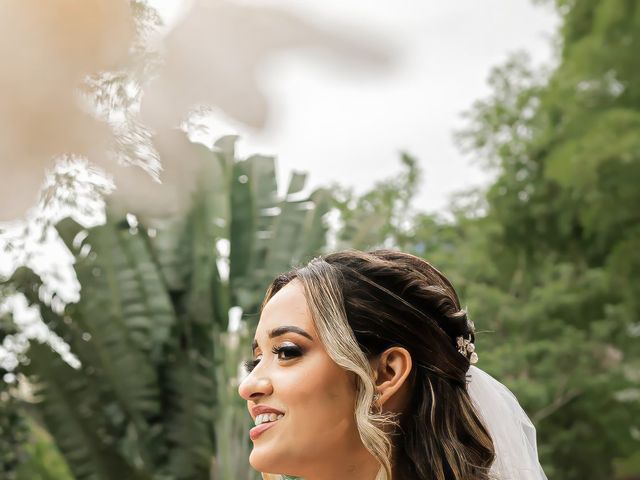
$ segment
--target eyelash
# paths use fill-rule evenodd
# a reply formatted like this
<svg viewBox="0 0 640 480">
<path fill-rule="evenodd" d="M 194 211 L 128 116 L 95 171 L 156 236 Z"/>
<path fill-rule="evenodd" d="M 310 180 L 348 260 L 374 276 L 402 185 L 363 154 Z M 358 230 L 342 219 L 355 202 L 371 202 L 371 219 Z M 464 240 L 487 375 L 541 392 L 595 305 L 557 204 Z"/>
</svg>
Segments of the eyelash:
<svg viewBox="0 0 640 480">
<path fill-rule="evenodd" d="M 300 348 L 296 346 L 290 345 L 283 345 L 281 346 L 274 346 L 271 352 L 275 355 L 277 355 L 280 360 L 290 360 L 297 357 L 301 356 L 302 352 Z M 244 367 L 246 372 L 249 373 L 260 363 L 260 359 L 252 359 L 244 362 Z M 280 353 L 285 353 L 289 358 L 280 358 Z"/>
</svg>

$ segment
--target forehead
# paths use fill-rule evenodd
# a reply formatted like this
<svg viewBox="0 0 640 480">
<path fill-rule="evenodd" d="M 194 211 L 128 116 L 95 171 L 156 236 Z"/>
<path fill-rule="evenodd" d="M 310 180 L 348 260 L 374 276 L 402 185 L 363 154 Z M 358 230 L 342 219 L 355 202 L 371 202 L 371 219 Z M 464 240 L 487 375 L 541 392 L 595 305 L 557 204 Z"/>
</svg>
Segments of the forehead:
<svg viewBox="0 0 640 480">
<path fill-rule="evenodd" d="M 276 293 L 267 303 L 263 309 L 260 317 L 256 332 L 256 337 L 265 336 L 273 329 L 284 325 L 295 326 L 303 329 L 313 336 L 315 336 L 315 330 L 312 317 L 306 301 L 302 284 L 297 280 L 293 280 Z"/>
</svg>

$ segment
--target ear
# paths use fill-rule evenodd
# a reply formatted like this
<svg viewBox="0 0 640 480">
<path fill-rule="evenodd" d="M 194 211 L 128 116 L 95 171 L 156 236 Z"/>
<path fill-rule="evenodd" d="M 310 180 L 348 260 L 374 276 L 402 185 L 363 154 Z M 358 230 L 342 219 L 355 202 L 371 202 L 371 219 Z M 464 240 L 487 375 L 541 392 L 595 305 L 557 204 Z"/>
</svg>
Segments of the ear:
<svg viewBox="0 0 640 480">
<path fill-rule="evenodd" d="M 385 410 L 393 410 L 398 411 L 404 409 L 405 404 L 409 394 L 409 386 L 407 380 L 412 369 L 412 359 L 410 354 L 404 347 L 391 347 L 383 352 L 372 362 L 377 390 L 379 397 L 376 403 L 381 406 L 385 405 Z"/>
</svg>

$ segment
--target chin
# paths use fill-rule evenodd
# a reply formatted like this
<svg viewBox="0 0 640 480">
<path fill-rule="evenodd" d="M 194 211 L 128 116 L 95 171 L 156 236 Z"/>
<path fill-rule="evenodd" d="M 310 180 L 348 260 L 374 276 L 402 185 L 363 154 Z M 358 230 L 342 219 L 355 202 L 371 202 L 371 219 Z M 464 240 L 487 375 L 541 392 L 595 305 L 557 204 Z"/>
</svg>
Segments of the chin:
<svg viewBox="0 0 640 480">
<path fill-rule="evenodd" d="M 292 459 L 287 457 L 286 452 L 277 452 L 265 445 L 266 446 L 254 446 L 249 457 L 249 462 L 252 467 L 259 472 L 277 474 L 281 474 L 286 473 L 292 475 L 296 475 L 292 472 L 289 472 L 287 468 L 291 466 L 290 461 Z"/>
<path fill-rule="evenodd" d="M 281 465 L 278 461 L 278 456 L 273 450 L 266 446 L 254 446 L 249 457 L 249 462 L 254 469 L 261 472 L 278 473 Z"/>
</svg>

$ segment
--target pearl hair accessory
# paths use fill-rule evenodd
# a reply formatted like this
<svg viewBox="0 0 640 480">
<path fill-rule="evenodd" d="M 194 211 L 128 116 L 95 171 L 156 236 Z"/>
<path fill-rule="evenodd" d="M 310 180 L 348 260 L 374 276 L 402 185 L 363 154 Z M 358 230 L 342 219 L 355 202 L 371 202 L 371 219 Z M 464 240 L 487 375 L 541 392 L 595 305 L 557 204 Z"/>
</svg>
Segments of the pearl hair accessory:
<svg viewBox="0 0 640 480">
<path fill-rule="evenodd" d="M 475 345 L 471 341 L 471 334 L 468 339 L 461 336 L 456 337 L 456 341 L 458 352 L 467 357 L 468 354 L 470 354 L 469 359 L 470 363 L 474 364 L 478 362 L 478 356 L 475 352 Z"/>
</svg>

